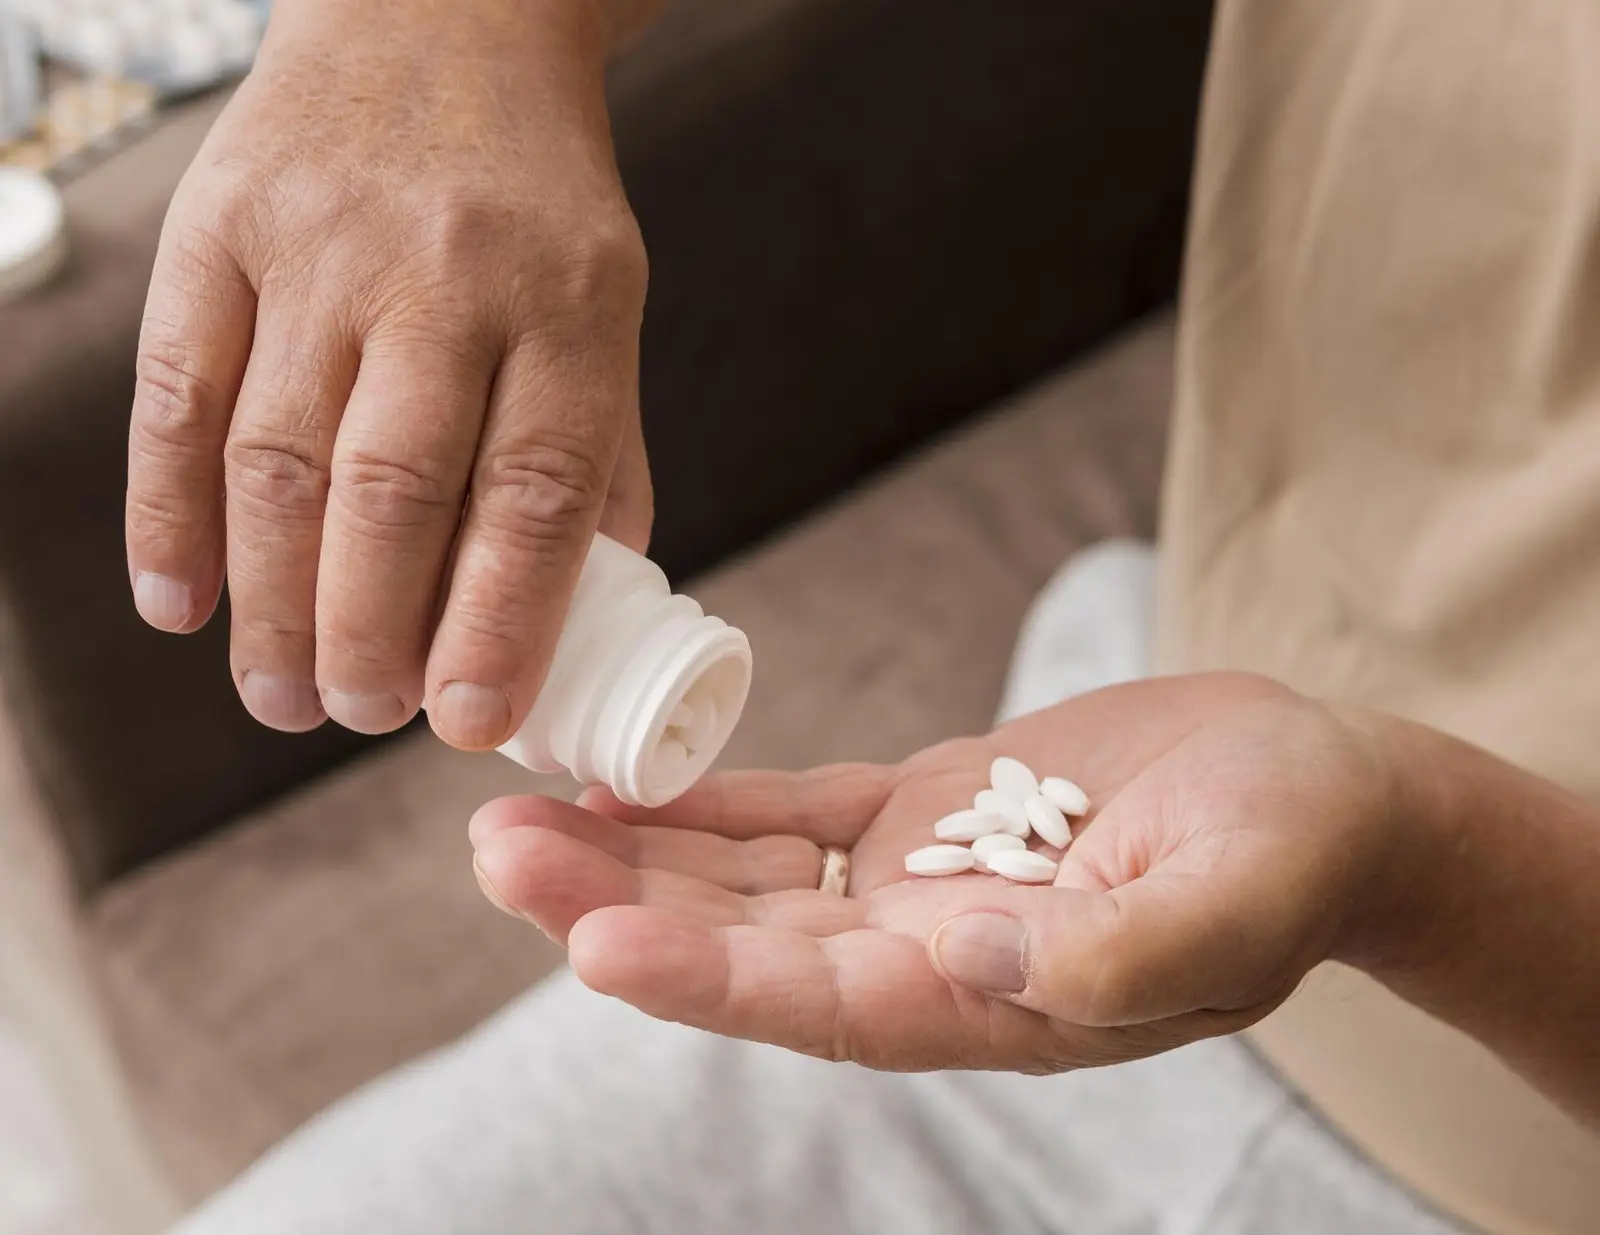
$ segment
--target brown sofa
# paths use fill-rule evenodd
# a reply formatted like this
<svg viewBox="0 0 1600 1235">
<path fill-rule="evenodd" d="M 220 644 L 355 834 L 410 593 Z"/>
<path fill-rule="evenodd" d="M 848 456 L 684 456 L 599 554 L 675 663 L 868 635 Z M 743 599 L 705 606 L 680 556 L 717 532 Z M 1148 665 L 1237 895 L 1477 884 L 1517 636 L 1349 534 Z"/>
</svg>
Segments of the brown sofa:
<svg viewBox="0 0 1600 1235">
<path fill-rule="evenodd" d="M 952 0 L 687 0 L 617 63 L 613 91 L 621 163 L 654 256 L 643 387 L 661 501 L 656 553 L 713 611 L 746 628 L 757 651 L 757 687 L 726 762 L 794 766 L 838 758 L 894 759 L 927 742 L 987 725 L 1026 599 L 1074 547 L 1105 535 L 1152 532 L 1169 379 L 1170 329 L 1160 316 L 1084 360 L 1085 348 L 1129 327 L 1171 294 L 1207 15 L 1201 3 L 1077 3 L 996 11 Z M 503 792 L 567 790 L 496 757 L 452 753 L 420 730 L 375 743 L 330 729 L 296 739 L 261 731 L 231 697 L 221 623 L 186 641 L 153 635 L 134 620 L 120 560 L 122 436 L 140 298 L 164 201 L 217 104 L 198 103 L 68 188 L 78 256 L 60 285 L 0 314 L 0 591 L 0 1007 L 33 1033 L 67 1097 L 116 1230 L 153 1231 L 326 1103 L 385 1069 L 453 1038 L 559 962 L 550 944 L 483 904 L 469 870 L 463 823 L 476 805 Z M 1043 381 L 940 441 L 929 440 L 1018 388 Z"/>
</svg>

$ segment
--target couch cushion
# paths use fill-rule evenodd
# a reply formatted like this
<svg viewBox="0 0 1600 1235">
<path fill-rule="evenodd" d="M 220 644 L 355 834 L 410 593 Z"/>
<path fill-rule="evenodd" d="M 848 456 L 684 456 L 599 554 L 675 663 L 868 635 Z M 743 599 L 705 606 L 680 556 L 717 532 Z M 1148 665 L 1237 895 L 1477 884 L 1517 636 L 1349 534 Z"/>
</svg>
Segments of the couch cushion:
<svg viewBox="0 0 1600 1235">
<path fill-rule="evenodd" d="M 462 825 L 481 801 L 525 787 L 560 787 L 495 756 L 463 756 L 415 734 L 190 850 L 114 885 L 96 904 L 88 926 L 107 998 L 146 1122 L 190 1197 L 217 1186 L 288 1129 L 358 1083 L 463 1031 L 553 966 L 558 954 L 535 930 L 502 917 L 478 897 Z M 1104 536 L 1152 533 L 1170 379 L 1170 326 L 1161 319 L 1060 380 L 1052 381 L 711 576 L 691 589 L 709 608 L 747 630 L 756 651 L 756 680 L 747 714 L 726 755 L 727 764 L 796 766 L 841 759 L 892 760 L 949 735 L 986 729 L 999 695 L 1012 640 L 1029 598 L 1073 549 Z"/>
</svg>

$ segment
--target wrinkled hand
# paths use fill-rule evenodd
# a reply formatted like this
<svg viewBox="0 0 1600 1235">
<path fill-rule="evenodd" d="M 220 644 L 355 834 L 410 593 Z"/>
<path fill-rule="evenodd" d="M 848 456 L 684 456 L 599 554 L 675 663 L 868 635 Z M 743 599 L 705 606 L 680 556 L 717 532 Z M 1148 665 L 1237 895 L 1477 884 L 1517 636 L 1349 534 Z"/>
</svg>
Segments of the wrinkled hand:
<svg viewBox="0 0 1600 1235">
<path fill-rule="evenodd" d="M 743 773 L 720 776 L 661 811 L 634 810 L 591 790 L 583 808 L 526 796 L 489 804 L 471 825 L 478 869 L 491 897 L 569 945 L 572 965 L 584 982 L 664 1019 L 885 1069 L 975 1068 L 1046 1071 L 1123 1061 L 1247 1026 L 1277 1005 L 1316 962 L 1366 945 L 1361 910 L 1394 848 L 1388 778 L 1374 738 L 1283 688 L 1251 678 L 1217 676 L 1147 682 L 1100 692 L 1017 721 L 987 738 L 956 741 L 921 753 L 898 767 L 846 766 L 803 774 Z M 1080 781 L 1096 805 L 1065 856 L 1055 887 L 1013 886 L 987 874 L 928 880 L 905 875 L 903 855 L 930 841 L 934 819 L 969 804 L 998 752 Z M 850 898 L 815 892 L 824 844 L 854 847 Z"/>
<path fill-rule="evenodd" d="M 163 234 L 141 339 L 130 448 L 126 538 L 136 601 L 146 620 L 167 631 L 192 632 L 210 617 L 226 575 L 232 607 L 232 671 L 244 702 L 263 723 L 294 732 L 333 719 L 368 733 L 398 728 L 426 701 L 434 728 L 459 747 L 491 748 L 513 733 L 541 683 L 582 558 L 597 527 L 641 550 L 648 538 L 652 502 L 637 408 L 637 348 L 645 285 L 644 251 L 612 161 L 601 79 L 609 34 L 595 4 L 486 0 L 452 6 L 383 4 L 378 0 L 280 0 L 258 66 L 227 107 L 177 192 Z"/>
</svg>

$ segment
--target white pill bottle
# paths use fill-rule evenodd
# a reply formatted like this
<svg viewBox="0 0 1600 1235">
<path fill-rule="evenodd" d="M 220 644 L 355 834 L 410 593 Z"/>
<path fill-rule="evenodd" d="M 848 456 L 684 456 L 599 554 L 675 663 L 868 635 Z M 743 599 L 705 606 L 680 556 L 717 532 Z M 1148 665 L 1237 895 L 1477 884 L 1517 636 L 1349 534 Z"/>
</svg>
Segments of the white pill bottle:
<svg viewBox="0 0 1600 1235">
<path fill-rule="evenodd" d="M 532 771 L 568 771 L 582 783 L 607 785 L 623 802 L 644 806 L 663 806 L 690 788 L 715 760 L 736 726 L 747 698 L 752 674 L 750 643 L 741 631 L 704 612 L 692 598 L 673 594 L 665 574 L 645 557 L 602 535 L 595 537 L 579 579 L 546 681 L 526 721 L 499 751 Z"/>
</svg>

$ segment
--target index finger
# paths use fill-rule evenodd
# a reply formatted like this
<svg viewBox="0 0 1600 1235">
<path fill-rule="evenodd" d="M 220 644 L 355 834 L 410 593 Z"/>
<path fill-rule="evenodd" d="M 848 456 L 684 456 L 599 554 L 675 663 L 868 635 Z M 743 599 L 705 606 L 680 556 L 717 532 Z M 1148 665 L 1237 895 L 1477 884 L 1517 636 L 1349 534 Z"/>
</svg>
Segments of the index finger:
<svg viewBox="0 0 1600 1235">
<path fill-rule="evenodd" d="M 895 786 L 897 773 L 894 767 L 862 763 L 833 765 L 801 772 L 739 771 L 709 776 L 673 802 L 655 809 L 622 804 L 608 789 L 591 789 L 579 800 L 587 810 L 631 824 L 706 831 L 739 840 L 771 835 L 797 835 L 820 845 L 852 847 L 883 810 Z"/>
</svg>

